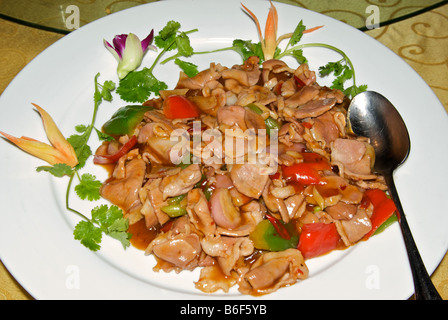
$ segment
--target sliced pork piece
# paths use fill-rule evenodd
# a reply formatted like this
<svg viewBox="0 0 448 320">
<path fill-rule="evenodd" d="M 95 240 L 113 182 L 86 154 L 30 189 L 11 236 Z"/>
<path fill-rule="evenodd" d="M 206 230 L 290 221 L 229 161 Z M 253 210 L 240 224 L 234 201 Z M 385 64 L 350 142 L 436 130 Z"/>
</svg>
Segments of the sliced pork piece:
<svg viewBox="0 0 448 320">
<path fill-rule="evenodd" d="M 167 233 L 160 236 L 152 241 L 149 248 L 148 253 L 151 252 L 157 257 L 174 265 L 174 266 L 183 270 L 192 270 L 197 267 L 199 257 L 201 252 L 201 248 L 199 236 L 195 233 L 187 234 L 178 234 L 171 237 L 171 233 Z"/>
<path fill-rule="evenodd" d="M 325 210 L 333 219 L 336 219 L 341 220 L 339 219 L 349 220 L 353 218 L 357 211 L 357 207 L 355 205 L 344 203 L 346 202 L 339 201 L 338 203 L 332 206 L 327 207 Z"/>
<path fill-rule="evenodd" d="M 304 86 L 297 92 L 285 100 L 285 106 L 288 107 L 295 108 L 299 106 L 303 105 L 315 99 L 319 94 L 319 90 L 317 87 L 313 86 Z"/>
<path fill-rule="evenodd" d="M 372 163 L 371 155 L 367 151 L 367 144 L 364 142 L 352 139 L 337 139 L 332 143 L 331 154 L 331 160 L 336 163 L 340 163 L 344 166 L 344 170 L 355 174 L 368 175 L 371 173 L 371 161 Z"/>
<path fill-rule="evenodd" d="M 294 151 L 302 152 L 305 148 L 304 144 L 299 145 L 298 143 L 301 143 L 305 140 L 303 139 L 304 127 L 300 123 L 286 122 L 281 128 L 278 133 L 278 138 L 281 143 L 278 147 L 280 153 L 280 148 L 282 148 L 282 144 L 286 145 L 289 149 L 293 147 Z M 287 151 L 289 150 L 285 150 L 285 152 Z"/>
<path fill-rule="evenodd" d="M 117 179 L 112 178 L 105 182 L 100 189 L 101 196 L 121 208 L 126 212 L 131 211 L 133 207 L 137 206 L 141 204 L 139 197 L 139 191 L 143 184 L 146 170 L 146 164 L 142 159 L 135 158 L 125 164 L 124 169 L 125 173 L 124 178 Z"/>
<path fill-rule="evenodd" d="M 142 214 L 144 214 L 147 223 L 153 222 L 155 221 L 154 216 L 157 218 L 157 222 L 163 225 L 171 218 L 160 209 L 168 204 L 163 198 L 163 194 L 160 189 L 160 184 L 163 178 L 158 178 L 156 179 L 148 180 L 144 187 L 147 192 L 147 199 L 143 208 Z"/>
<path fill-rule="evenodd" d="M 370 219 L 367 214 L 366 210 L 358 208 L 356 214 L 349 220 L 337 220 L 335 221 L 338 232 L 343 240 L 345 245 L 349 246 L 352 245 L 361 239 L 366 234 L 372 229 L 372 224 Z"/>
<path fill-rule="evenodd" d="M 254 129 L 257 134 L 259 129 L 265 130 L 266 128 L 266 124 L 262 116 L 256 113 L 247 107 L 245 110 L 245 122 L 248 129 Z"/>
<path fill-rule="evenodd" d="M 238 275 L 236 271 L 233 271 L 230 276 L 225 275 L 220 269 L 219 265 L 215 264 L 201 268 L 199 279 L 195 283 L 195 287 L 201 291 L 207 293 L 212 293 L 216 292 L 220 290 L 227 293 L 230 289 L 232 287 L 238 283 Z"/>
<path fill-rule="evenodd" d="M 222 72 L 222 78 L 226 80 L 230 79 L 234 79 L 235 80 L 240 84 L 244 86 L 250 86 L 255 85 L 258 81 L 261 72 L 252 73 L 244 71 L 244 70 L 231 69 L 227 69 Z"/>
<path fill-rule="evenodd" d="M 239 105 L 245 106 L 251 103 L 259 103 L 265 105 L 267 105 L 277 100 L 276 95 L 272 91 L 265 87 L 261 86 L 252 86 L 248 88 L 244 88 L 238 93 L 236 104 Z"/>
<path fill-rule="evenodd" d="M 329 147 L 331 142 L 335 140 L 340 137 L 340 133 L 338 125 L 335 122 L 333 116 L 330 112 L 328 112 L 314 119 L 314 123 L 311 129 L 311 131 L 315 140 L 320 142 L 323 144 L 323 148 Z"/>
<path fill-rule="evenodd" d="M 303 119 L 311 117 L 317 117 L 323 114 L 333 108 L 336 103 L 336 98 L 325 98 L 327 99 L 316 100 L 312 100 L 301 106 L 300 106 L 295 110 L 294 115 L 297 119 Z"/>
<path fill-rule="evenodd" d="M 185 194 L 193 188 L 201 179 L 202 173 L 198 164 L 191 164 L 179 173 L 175 175 L 170 176 L 163 178 L 161 185 L 163 192 L 163 199 L 165 200 L 170 197 L 173 197 Z"/>
<path fill-rule="evenodd" d="M 176 88 L 177 89 L 183 88 L 192 89 L 201 89 L 205 86 L 208 81 L 218 80 L 221 76 L 220 70 L 223 68 L 220 64 L 216 65 L 212 63 L 209 69 L 203 70 L 193 77 L 188 77 L 185 73 L 181 72 Z"/>
<path fill-rule="evenodd" d="M 237 261 L 241 258 L 253 254 L 254 248 L 252 241 L 247 237 L 241 237 L 213 236 L 211 237 L 206 237 L 201 240 L 201 246 L 205 253 L 213 257 L 216 257 L 219 265 L 222 271 L 225 275 L 230 276 L 233 269 Z"/>
<path fill-rule="evenodd" d="M 239 128 L 244 131 L 247 129 L 245 119 L 245 115 L 246 111 L 243 107 L 236 105 L 230 106 L 224 106 L 219 108 L 217 112 L 217 119 L 218 125 L 224 125 L 233 128 Z"/>
<path fill-rule="evenodd" d="M 278 252 L 271 252 L 263 254 L 252 266 L 250 270 L 246 273 L 244 275 L 240 285 L 239 291 L 244 294 L 258 295 L 273 292 L 282 287 L 296 283 L 298 279 L 304 279 L 308 277 L 308 269 L 305 263 L 302 255 L 298 249 L 288 249 L 287 250 Z"/>
<path fill-rule="evenodd" d="M 264 165 L 245 163 L 247 164 L 237 164 L 233 165 L 230 174 L 232 180 L 234 185 L 238 191 L 245 195 L 249 197 L 258 199 L 261 195 L 265 186 L 269 179 L 269 175 L 263 170 L 268 168 Z"/>
<path fill-rule="evenodd" d="M 261 70 L 259 68 L 258 64 L 259 58 L 256 56 L 252 56 L 247 59 L 243 65 L 236 65 L 231 69 L 227 69 L 222 71 L 222 78 L 227 80 L 228 79 L 234 79 L 239 83 L 244 86 L 252 86 L 258 83 L 261 74 Z"/>
<path fill-rule="evenodd" d="M 187 201 L 187 210 L 189 218 L 192 224 L 200 231 L 205 235 L 215 234 L 214 233 L 216 229 L 216 224 L 211 215 L 209 204 L 204 194 L 201 189 L 196 188 L 188 192 Z"/>
<path fill-rule="evenodd" d="M 303 63 L 305 64 L 302 64 L 295 70 L 294 75 L 296 77 L 304 84 L 306 85 L 310 85 L 316 83 L 316 76 L 314 71 L 309 70 L 309 68 L 308 64 Z"/>
</svg>

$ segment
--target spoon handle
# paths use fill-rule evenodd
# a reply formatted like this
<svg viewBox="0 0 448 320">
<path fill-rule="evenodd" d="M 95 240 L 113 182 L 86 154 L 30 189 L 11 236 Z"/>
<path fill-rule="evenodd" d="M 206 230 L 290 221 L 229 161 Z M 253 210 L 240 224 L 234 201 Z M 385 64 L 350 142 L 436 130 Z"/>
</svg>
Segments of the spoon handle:
<svg viewBox="0 0 448 320">
<path fill-rule="evenodd" d="M 392 197 L 392 198 L 395 203 L 399 216 L 399 221 L 409 260 L 414 282 L 415 290 L 415 300 L 442 300 L 441 297 L 434 286 L 428 273 L 425 267 L 414 240 L 407 222 L 393 179 L 392 173 L 384 175 Z"/>
</svg>

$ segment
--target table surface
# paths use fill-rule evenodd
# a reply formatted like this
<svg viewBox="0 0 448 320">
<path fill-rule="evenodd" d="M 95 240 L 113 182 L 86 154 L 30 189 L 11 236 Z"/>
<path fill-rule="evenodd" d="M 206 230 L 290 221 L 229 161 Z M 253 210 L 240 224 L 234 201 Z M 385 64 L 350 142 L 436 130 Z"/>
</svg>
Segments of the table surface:
<svg viewBox="0 0 448 320">
<path fill-rule="evenodd" d="M 56 32 L 67 33 L 71 31 L 67 24 L 68 18 L 72 12 L 70 7 L 74 5 L 79 9 L 81 26 L 112 13 L 141 4 L 160 1 L 161 0 L 85 0 L 81 1 L 65 0 L 54 1 L 44 0 L 15 0 L 13 1 L 0 1 L 0 17 L 33 26 Z M 447 0 L 395 0 L 391 1 L 385 0 L 302 0 L 278 0 L 276 1 L 303 7 L 313 11 L 319 12 L 345 22 L 357 28 L 364 29 L 369 6 L 373 5 L 381 8 L 380 22 L 383 26 L 421 13 L 447 3 Z"/>
<path fill-rule="evenodd" d="M 448 110 L 448 1 L 386 0 L 361 0 L 357 1 L 339 0 L 282 0 L 278 1 L 296 5 L 326 14 L 359 28 L 391 49 L 419 73 L 432 89 L 441 101 L 446 111 Z M 66 6 L 74 3 L 73 0 L 52 1 L 48 0 L 15 0 L 13 1 L 0 1 L 0 29 L 0 54 L 1 58 L 0 77 L 0 94 L 27 63 L 53 43 L 62 38 L 69 31 L 65 28 Z M 85 24 L 106 15 L 140 3 L 153 2 L 148 0 L 87 0 L 75 2 L 80 9 L 81 25 Z M 4 266 L 0 262 L 0 300 L 25 300 L 34 299 L 15 280 Z M 448 253 L 433 274 L 432 279 L 443 299 L 448 299 Z M 370 5 L 376 5 L 380 10 L 380 27 L 372 30 L 366 30 L 365 21 L 367 16 L 366 9 Z"/>
</svg>

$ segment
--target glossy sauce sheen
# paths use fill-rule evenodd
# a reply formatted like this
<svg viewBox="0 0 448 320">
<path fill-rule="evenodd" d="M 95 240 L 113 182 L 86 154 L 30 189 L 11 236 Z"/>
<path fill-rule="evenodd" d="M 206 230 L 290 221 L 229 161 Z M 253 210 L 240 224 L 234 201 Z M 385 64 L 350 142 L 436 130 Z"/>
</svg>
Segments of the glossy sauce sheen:
<svg viewBox="0 0 448 320">
<path fill-rule="evenodd" d="M 151 241 L 154 240 L 158 233 L 158 230 L 155 228 L 148 229 L 145 224 L 145 220 L 143 218 L 137 222 L 133 224 L 129 225 L 128 232 L 132 234 L 130 241 L 132 245 L 136 248 L 140 250 L 145 250 Z"/>
</svg>

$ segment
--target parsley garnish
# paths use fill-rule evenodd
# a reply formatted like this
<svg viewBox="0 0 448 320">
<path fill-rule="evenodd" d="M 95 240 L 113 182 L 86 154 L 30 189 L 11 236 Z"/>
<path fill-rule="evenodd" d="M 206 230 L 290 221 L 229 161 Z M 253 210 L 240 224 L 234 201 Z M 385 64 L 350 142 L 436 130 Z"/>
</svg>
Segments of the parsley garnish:
<svg viewBox="0 0 448 320">
<path fill-rule="evenodd" d="M 129 240 L 131 235 L 127 232 L 128 226 L 128 219 L 123 218 L 122 210 L 115 206 L 102 205 L 94 208 L 91 213 L 92 215 L 92 220 L 83 220 L 78 223 L 73 233 L 76 240 L 80 240 L 81 243 L 92 251 L 96 251 L 100 249 L 100 245 L 103 233 L 121 242 L 124 248 L 127 248 L 130 244 Z"/>
<path fill-rule="evenodd" d="M 111 91 L 115 90 L 115 83 L 111 81 L 105 81 L 103 85 L 98 82 L 99 72 L 94 79 L 95 90 L 94 95 L 94 110 L 92 118 L 90 125 L 79 125 L 74 128 L 80 134 L 75 134 L 69 137 L 67 140 L 73 147 L 77 156 L 79 164 L 75 168 L 80 169 L 84 167 L 87 159 L 92 155 L 92 151 L 88 143 L 93 129 L 95 129 L 94 124 L 96 119 L 96 115 L 100 104 L 102 103 L 103 99 L 107 101 L 111 101 L 112 99 Z M 106 136 L 99 136 L 100 140 Z M 100 130 L 96 130 L 97 132 Z"/>
<path fill-rule="evenodd" d="M 85 173 L 79 178 L 80 182 L 76 187 L 75 185 L 75 191 L 79 197 L 83 200 L 88 199 L 89 201 L 98 200 L 100 199 L 100 192 L 101 182 L 97 180 L 95 176 L 91 174 L 87 173 Z"/>
<path fill-rule="evenodd" d="M 102 184 L 94 175 L 87 173 L 80 175 L 79 171 L 84 167 L 87 160 L 92 154 L 91 148 L 88 144 L 91 134 L 95 129 L 101 142 L 112 138 L 94 127 L 99 106 L 103 100 L 112 101 L 112 96 L 111 91 L 115 90 L 115 83 L 111 81 L 105 81 L 102 85 L 98 83 L 99 73 L 94 78 L 95 89 L 94 96 L 94 111 L 90 125 L 78 125 L 74 128 L 78 134 L 74 134 L 67 139 L 74 148 L 80 164 L 73 168 L 65 164 L 56 164 L 53 166 L 41 166 L 37 168 L 38 172 L 44 171 L 49 173 L 56 177 L 61 177 L 68 176 L 69 180 L 66 193 L 66 209 L 78 215 L 82 220 L 76 225 L 73 233 L 75 240 L 79 240 L 85 246 L 93 251 L 100 250 L 103 233 L 121 242 L 124 248 L 129 246 L 130 235 L 127 231 L 128 225 L 128 220 L 124 218 L 122 210 L 115 206 L 102 205 L 91 210 L 91 218 L 89 218 L 69 205 L 69 198 L 71 187 L 76 176 L 79 182 L 73 189 L 81 200 L 95 201 L 100 199 L 100 188 Z"/>
<path fill-rule="evenodd" d="M 196 65 L 192 63 L 180 60 L 181 59 L 176 58 L 175 60 L 175 64 L 179 66 L 189 78 L 194 76 L 198 73 L 198 69 Z"/>
<path fill-rule="evenodd" d="M 158 95 L 160 90 L 167 89 L 168 85 L 164 82 L 157 80 L 150 69 L 144 67 L 143 70 L 130 72 L 125 78 L 121 80 L 118 89 L 117 87 L 117 92 L 124 101 L 131 102 L 137 102 L 141 103 L 145 102 L 152 93 Z"/>
</svg>

